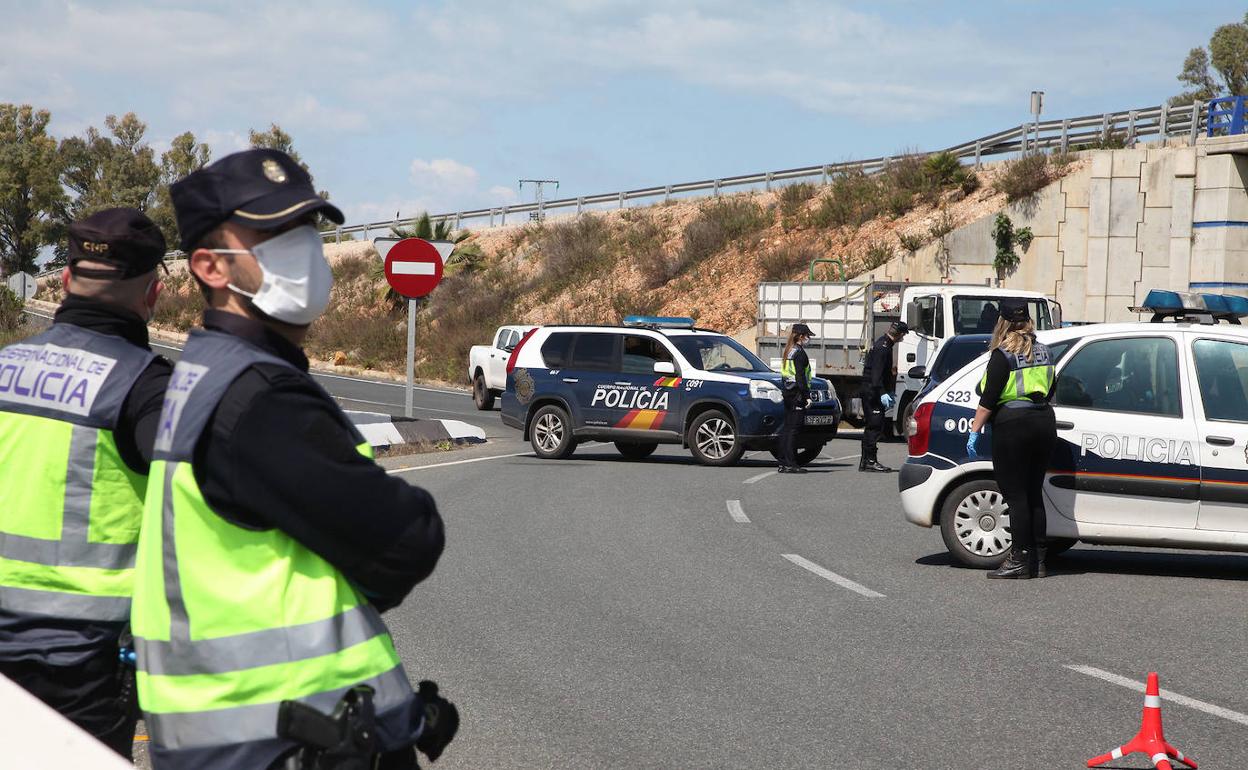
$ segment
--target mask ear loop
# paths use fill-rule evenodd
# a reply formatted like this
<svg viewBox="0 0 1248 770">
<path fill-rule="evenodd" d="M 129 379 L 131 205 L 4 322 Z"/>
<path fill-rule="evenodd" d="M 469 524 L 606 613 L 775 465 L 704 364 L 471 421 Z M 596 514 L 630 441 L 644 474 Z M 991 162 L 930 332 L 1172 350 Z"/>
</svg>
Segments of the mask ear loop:
<svg viewBox="0 0 1248 770">
<path fill-rule="evenodd" d="M 243 249 L 209 249 L 214 253 L 226 255 L 241 254 L 249 254 L 254 253 L 249 250 Z M 228 282 L 227 288 L 244 297 L 250 300 L 256 296 L 255 293 L 249 292 L 240 288 L 231 282 Z"/>
</svg>

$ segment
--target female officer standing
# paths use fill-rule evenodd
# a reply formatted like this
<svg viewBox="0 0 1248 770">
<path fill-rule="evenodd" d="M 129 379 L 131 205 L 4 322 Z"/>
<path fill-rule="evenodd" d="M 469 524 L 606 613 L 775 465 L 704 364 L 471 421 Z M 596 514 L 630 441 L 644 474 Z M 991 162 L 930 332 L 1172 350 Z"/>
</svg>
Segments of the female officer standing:
<svg viewBox="0 0 1248 770">
<path fill-rule="evenodd" d="M 1055 415 L 1049 403 L 1054 381 L 1054 369 L 1049 349 L 1035 339 L 1033 323 L 1024 300 L 1003 299 L 990 346 L 992 352 L 980 387 L 982 395 L 967 442 L 968 456 L 977 458 L 976 445 L 985 422 L 992 420 L 992 460 L 995 477 L 1009 511 L 1013 544 L 1007 560 L 1002 566 L 988 574 L 989 578 L 1027 579 L 1046 576 L 1046 521 L 1041 487 L 1056 440 Z"/>
<path fill-rule="evenodd" d="M 797 435 L 801 427 L 806 407 L 810 404 L 810 384 L 812 372 L 807 354 L 803 347 L 813 336 L 809 327 L 802 323 L 796 323 L 791 326 L 783 356 L 782 370 L 785 419 L 779 441 L 779 473 L 807 473 L 805 469 L 799 466 L 796 457 Z"/>
</svg>

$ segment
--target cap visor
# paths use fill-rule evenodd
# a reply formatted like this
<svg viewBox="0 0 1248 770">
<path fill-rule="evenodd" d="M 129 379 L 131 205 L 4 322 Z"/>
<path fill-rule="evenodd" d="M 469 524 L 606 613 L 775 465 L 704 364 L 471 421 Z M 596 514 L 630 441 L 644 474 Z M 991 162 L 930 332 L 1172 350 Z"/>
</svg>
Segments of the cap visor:
<svg viewBox="0 0 1248 770">
<path fill-rule="evenodd" d="M 320 213 L 337 224 L 344 223 L 344 216 L 338 208 L 314 193 L 310 198 L 307 190 L 292 189 L 278 192 L 251 201 L 234 211 L 229 221 L 257 230 L 268 230 L 280 227 L 292 221 L 313 213 Z"/>
</svg>

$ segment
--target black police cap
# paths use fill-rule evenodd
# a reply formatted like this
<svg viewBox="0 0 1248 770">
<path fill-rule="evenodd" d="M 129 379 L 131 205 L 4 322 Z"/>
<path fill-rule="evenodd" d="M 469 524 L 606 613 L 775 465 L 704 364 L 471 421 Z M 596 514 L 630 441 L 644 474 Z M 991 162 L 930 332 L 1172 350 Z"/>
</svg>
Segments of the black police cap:
<svg viewBox="0 0 1248 770">
<path fill-rule="evenodd" d="M 895 321 L 890 324 L 888 331 L 889 333 L 900 337 L 908 333 L 909 329 L 908 325 L 902 321 Z"/>
<path fill-rule="evenodd" d="M 813 337 L 814 336 L 809 326 L 803 323 L 796 323 L 791 327 L 791 332 L 809 337 Z"/>
<path fill-rule="evenodd" d="M 1024 322 L 1030 319 L 1028 306 L 1025 300 L 1017 298 L 1003 298 L 1000 302 L 1000 317 L 1010 322 Z"/>
<path fill-rule="evenodd" d="M 229 155 L 190 174 L 169 187 L 181 237 L 181 248 L 189 253 L 209 231 L 228 221 L 256 230 L 272 230 L 313 212 L 320 212 L 339 225 L 345 221 L 342 212 L 315 192 L 310 175 L 286 153 L 270 149 L 252 149 Z"/>
<path fill-rule="evenodd" d="M 73 275 L 95 278 L 125 279 L 143 275 L 155 269 L 161 262 L 166 251 L 166 241 L 158 226 L 142 212 L 132 208 L 109 208 L 70 224 L 68 264 Z M 78 264 L 85 260 L 108 267 L 86 267 Z"/>
</svg>

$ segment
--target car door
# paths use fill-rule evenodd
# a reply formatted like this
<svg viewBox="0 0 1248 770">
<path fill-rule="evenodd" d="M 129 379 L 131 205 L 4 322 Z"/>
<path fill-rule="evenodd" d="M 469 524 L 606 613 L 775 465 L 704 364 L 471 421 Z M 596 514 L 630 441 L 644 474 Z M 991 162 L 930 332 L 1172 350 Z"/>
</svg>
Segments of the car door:
<svg viewBox="0 0 1248 770">
<path fill-rule="evenodd" d="M 559 373 L 562 383 L 568 386 L 573 407 L 578 413 L 574 418 L 574 430 L 588 429 L 592 432 L 602 432 L 611 427 L 612 403 L 618 403 L 619 395 L 612 392 L 618 389 L 614 384 L 620 365 L 620 350 L 621 334 L 608 332 L 580 332 L 576 336 L 571 353 L 570 364 Z"/>
<path fill-rule="evenodd" d="M 620 375 L 614 379 L 613 386 L 622 391 L 611 410 L 608 417 L 614 429 L 622 433 L 655 432 L 679 433 L 680 398 L 683 392 L 682 381 L 673 352 L 658 335 L 628 334 L 623 336 Z M 655 372 L 655 365 L 660 363 L 670 364 L 674 371 L 670 374 Z"/>
<path fill-rule="evenodd" d="M 515 330 L 503 328 L 499 330 L 489 355 L 487 363 L 489 371 L 487 377 L 487 384 L 493 388 L 501 388 L 506 381 L 506 366 L 510 351 L 518 341 L 519 335 Z"/>
<path fill-rule="evenodd" d="M 1248 531 L 1248 341 L 1204 337 L 1190 333 L 1191 370 L 1196 382 L 1200 402 L 1196 414 L 1200 453 L 1201 476 L 1198 527 L 1202 529 L 1239 532 Z"/>
<path fill-rule="evenodd" d="M 1059 442 L 1044 488 L 1050 503 L 1060 514 L 1079 522 L 1120 525 L 1195 528 L 1199 506 L 1200 473 L 1195 422 L 1192 417 L 1189 379 L 1180 368 L 1180 348 L 1174 334 L 1092 338 L 1067 355 L 1065 364 L 1059 368 L 1054 404 Z"/>
</svg>

